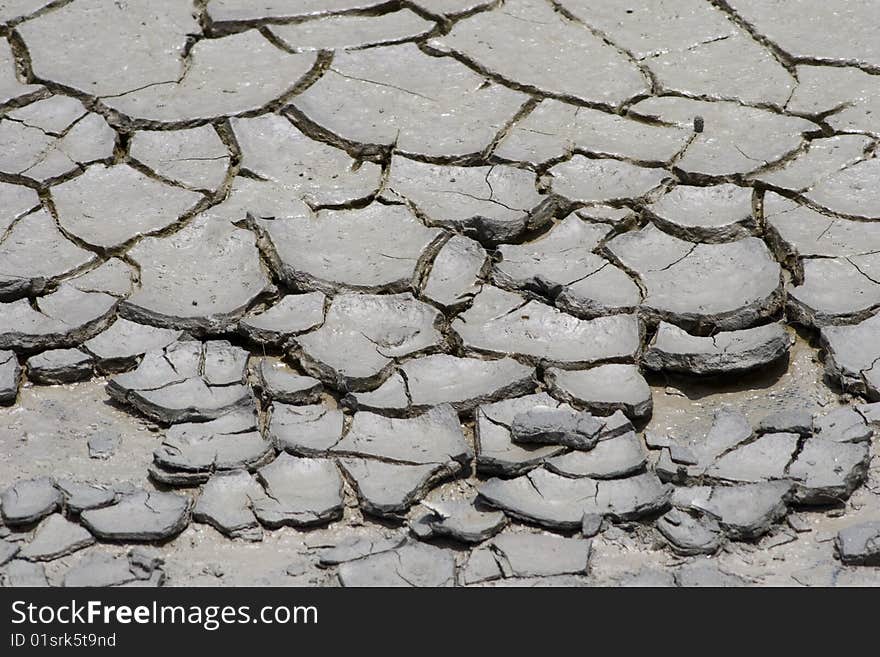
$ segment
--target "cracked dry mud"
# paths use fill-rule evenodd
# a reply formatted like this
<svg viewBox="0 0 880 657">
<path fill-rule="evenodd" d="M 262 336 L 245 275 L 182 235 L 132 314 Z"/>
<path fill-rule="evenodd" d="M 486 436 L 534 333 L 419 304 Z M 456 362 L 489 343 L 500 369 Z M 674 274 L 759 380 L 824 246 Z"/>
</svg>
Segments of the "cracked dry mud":
<svg viewBox="0 0 880 657">
<path fill-rule="evenodd" d="M 696 586 L 880 584 L 880 204 L 880 53 L 871 1 L 651 0 L 17 0 L 0 4 L 0 467 L 0 584 L 10 586 L 308 585 L 313 586 Z"/>
</svg>

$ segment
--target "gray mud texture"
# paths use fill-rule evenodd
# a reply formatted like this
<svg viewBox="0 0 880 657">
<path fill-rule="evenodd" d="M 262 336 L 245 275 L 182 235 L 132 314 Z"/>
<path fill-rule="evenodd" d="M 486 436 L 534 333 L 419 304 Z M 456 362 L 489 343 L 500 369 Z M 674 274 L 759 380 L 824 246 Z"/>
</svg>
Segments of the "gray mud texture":
<svg viewBox="0 0 880 657">
<path fill-rule="evenodd" d="M 55 0 L 0 1 L 0 586 L 880 586 L 880 50 L 876 2 L 728 0 Z"/>
</svg>

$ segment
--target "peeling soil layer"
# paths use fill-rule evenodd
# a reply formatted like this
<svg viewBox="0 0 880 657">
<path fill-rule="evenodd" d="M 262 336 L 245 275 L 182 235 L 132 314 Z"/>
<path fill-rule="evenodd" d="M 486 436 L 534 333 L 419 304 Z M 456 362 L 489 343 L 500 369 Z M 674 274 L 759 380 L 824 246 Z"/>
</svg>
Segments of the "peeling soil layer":
<svg viewBox="0 0 880 657">
<path fill-rule="evenodd" d="M 155 0 L 18 0 L 0 5 L 0 353 L 0 585 L 9 586 L 740 586 L 753 585 L 860 586 L 880 584 L 880 318 L 880 157 L 880 60 L 872 2 L 720 0 L 292 0 Z"/>
</svg>

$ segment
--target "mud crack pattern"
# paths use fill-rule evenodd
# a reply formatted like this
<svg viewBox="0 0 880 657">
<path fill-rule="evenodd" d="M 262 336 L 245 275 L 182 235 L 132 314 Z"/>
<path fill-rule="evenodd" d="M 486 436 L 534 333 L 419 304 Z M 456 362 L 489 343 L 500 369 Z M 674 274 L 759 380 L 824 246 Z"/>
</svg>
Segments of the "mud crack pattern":
<svg viewBox="0 0 880 657">
<path fill-rule="evenodd" d="M 860 585 L 880 583 L 880 471 L 875 430 L 880 424 L 880 193 L 880 61 L 872 2 L 720 0 L 194 0 L 17 0 L 0 4 L 0 469 L 0 581 L 5 585 L 658 585 Z"/>
</svg>

